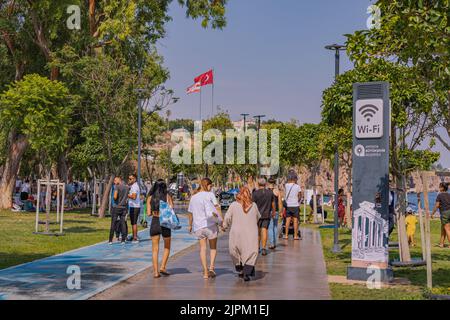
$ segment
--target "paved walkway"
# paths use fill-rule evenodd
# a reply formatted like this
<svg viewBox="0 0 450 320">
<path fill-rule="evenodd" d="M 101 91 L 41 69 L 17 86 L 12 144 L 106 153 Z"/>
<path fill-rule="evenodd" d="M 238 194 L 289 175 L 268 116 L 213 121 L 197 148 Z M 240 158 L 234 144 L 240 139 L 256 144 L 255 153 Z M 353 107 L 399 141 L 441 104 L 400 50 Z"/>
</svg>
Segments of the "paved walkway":
<svg viewBox="0 0 450 320">
<path fill-rule="evenodd" d="M 139 236 L 142 241 L 138 244 L 127 243 L 123 245 L 116 243 L 110 246 L 105 242 L 24 264 L 0 270 L 0 299 L 47 299 L 51 300 L 68 299 L 72 300 L 79 299 L 87 299 L 100 292 L 147 269 L 151 264 L 151 243 L 148 229 L 139 232 Z M 197 242 L 194 237 L 187 232 L 187 218 L 179 216 L 184 228 L 174 232 L 174 237 L 172 241 L 172 256 L 193 245 Z M 67 273 L 68 266 L 79 266 L 81 273 L 81 290 L 69 290 L 67 286 L 67 279 L 71 275 Z"/>
<path fill-rule="evenodd" d="M 180 254 L 176 258 L 169 260 L 168 271 L 173 274 L 169 277 L 154 279 L 150 269 L 97 295 L 92 299 L 107 300 L 113 299 L 144 300 L 211 300 L 216 299 L 239 300 L 265 300 L 330 299 L 330 295 L 320 236 L 317 231 L 309 229 L 303 229 L 303 241 L 281 240 L 276 250 L 271 252 L 265 257 L 260 256 L 256 267 L 256 280 L 247 283 L 238 278 L 234 272 L 228 252 L 228 238 L 226 234 L 219 239 L 218 256 L 216 264 L 217 279 L 203 280 L 197 246 L 194 246 Z"/>
</svg>

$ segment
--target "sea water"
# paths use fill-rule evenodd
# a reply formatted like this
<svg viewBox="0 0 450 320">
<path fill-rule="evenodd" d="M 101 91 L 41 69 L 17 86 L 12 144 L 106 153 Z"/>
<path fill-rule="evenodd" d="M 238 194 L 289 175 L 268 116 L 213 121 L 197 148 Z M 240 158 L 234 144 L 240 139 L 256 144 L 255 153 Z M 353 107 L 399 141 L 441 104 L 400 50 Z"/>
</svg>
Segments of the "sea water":
<svg viewBox="0 0 450 320">
<path fill-rule="evenodd" d="M 417 194 L 415 193 L 408 193 L 407 199 L 408 201 L 407 207 L 408 206 L 412 208 L 414 212 L 417 212 L 418 207 Z M 429 208 L 430 212 L 431 212 L 435 205 L 437 196 L 439 194 L 436 192 L 429 192 L 428 195 L 429 204 Z M 422 192 L 421 197 L 421 206 L 423 210 L 424 208 L 424 196 Z M 330 200 L 330 196 L 324 196 L 324 202 L 326 203 Z"/>
</svg>

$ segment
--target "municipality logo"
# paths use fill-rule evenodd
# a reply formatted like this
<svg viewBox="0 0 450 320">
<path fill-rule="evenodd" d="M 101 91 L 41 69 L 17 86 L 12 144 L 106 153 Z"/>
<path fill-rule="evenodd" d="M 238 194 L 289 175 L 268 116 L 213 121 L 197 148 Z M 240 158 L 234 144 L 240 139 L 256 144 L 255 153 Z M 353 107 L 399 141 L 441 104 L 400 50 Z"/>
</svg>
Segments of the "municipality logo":
<svg viewBox="0 0 450 320">
<path fill-rule="evenodd" d="M 355 154 L 359 157 L 365 157 L 365 149 L 363 145 L 357 145 L 354 150 Z"/>
</svg>

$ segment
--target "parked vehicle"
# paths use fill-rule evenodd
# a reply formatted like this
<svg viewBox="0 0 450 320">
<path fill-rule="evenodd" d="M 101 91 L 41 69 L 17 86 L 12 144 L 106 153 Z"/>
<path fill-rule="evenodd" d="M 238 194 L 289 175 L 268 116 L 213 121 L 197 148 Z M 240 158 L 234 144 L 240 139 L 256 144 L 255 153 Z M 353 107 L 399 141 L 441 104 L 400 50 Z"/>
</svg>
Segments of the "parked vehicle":
<svg viewBox="0 0 450 320">
<path fill-rule="evenodd" d="M 236 196 L 232 193 L 226 192 L 221 192 L 219 196 L 219 202 L 222 210 L 227 210 L 231 204 L 232 203 L 236 200 L 235 197 Z"/>
</svg>

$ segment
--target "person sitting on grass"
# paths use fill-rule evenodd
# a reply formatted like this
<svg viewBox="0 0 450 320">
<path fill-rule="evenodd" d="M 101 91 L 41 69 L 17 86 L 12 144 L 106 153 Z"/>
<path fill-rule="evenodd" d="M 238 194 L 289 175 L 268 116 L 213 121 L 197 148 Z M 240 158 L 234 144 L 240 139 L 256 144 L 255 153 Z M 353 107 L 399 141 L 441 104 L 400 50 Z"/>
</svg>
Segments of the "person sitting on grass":
<svg viewBox="0 0 450 320">
<path fill-rule="evenodd" d="M 408 207 L 407 210 L 407 214 L 405 219 L 407 238 L 408 236 L 408 244 L 413 247 L 415 247 L 415 237 L 414 239 L 416 229 L 417 219 L 412 210 L 412 209 Z"/>
</svg>

